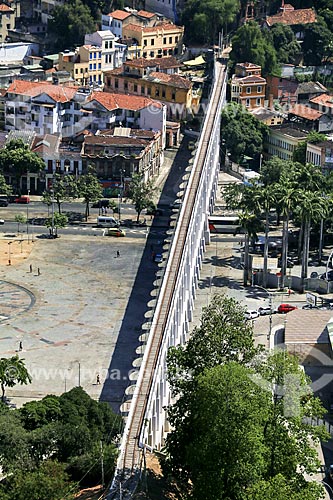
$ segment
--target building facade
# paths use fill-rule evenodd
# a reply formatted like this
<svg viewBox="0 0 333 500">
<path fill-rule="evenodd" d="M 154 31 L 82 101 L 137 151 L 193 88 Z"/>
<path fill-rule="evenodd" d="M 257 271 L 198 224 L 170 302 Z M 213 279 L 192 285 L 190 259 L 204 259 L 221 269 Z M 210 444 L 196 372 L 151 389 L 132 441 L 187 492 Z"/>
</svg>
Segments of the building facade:
<svg viewBox="0 0 333 500">
<path fill-rule="evenodd" d="M 312 143 L 307 143 L 306 158 L 306 163 L 311 163 L 322 168 L 323 173 L 329 173 L 333 168 L 333 142 L 328 140 L 314 144 Z"/>
<path fill-rule="evenodd" d="M 183 50 L 183 43 L 184 27 L 175 25 L 170 23 L 161 22 L 153 26 L 144 27 L 136 24 L 130 23 L 123 28 L 123 40 L 130 44 L 136 42 L 141 51 L 142 57 L 147 58 L 154 58 L 181 55 Z"/>
<path fill-rule="evenodd" d="M 261 67 L 251 63 L 240 63 L 236 65 L 235 72 L 231 80 L 231 101 L 240 104 L 249 109 L 260 108 L 264 106 L 266 87 L 266 80 L 261 77 Z"/>
<path fill-rule="evenodd" d="M 274 127 L 270 127 L 269 132 L 264 143 L 264 156 L 267 160 L 273 156 L 277 156 L 281 159 L 291 161 L 293 160 L 293 154 L 298 144 L 306 139 L 307 134 L 297 129 L 293 129 L 290 125 L 282 125 Z"/>
</svg>

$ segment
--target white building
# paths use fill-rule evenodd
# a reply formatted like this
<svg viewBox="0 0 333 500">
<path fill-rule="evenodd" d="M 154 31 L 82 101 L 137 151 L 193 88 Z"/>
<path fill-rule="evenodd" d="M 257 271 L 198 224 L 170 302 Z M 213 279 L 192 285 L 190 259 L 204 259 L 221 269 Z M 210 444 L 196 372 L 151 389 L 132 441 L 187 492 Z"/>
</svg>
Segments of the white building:
<svg viewBox="0 0 333 500">
<path fill-rule="evenodd" d="M 116 125 L 138 129 L 161 131 L 163 149 L 165 148 L 166 128 L 166 115 L 167 109 L 165 104 L 146 97 L 122 94 L 116 94 L 101 92 L 93 92 L 86 102 L 82 106 L 82 112 L 87 119 L 90 117 L 91 123 L 88 129 L 94 131 L 108 129 L 112 128 Z"/>
<path fill-rule="evenodd" d="M 101 72 L 106 71 L 118 67 L 122 65 L 126 58 L 126 45 L 117 42 L 117 37 L 109 30 L 104 31 L 97 31 L 91 34 L 85 35 L 85 45 L 90 45 L 101 49 Z"/>
</svg>

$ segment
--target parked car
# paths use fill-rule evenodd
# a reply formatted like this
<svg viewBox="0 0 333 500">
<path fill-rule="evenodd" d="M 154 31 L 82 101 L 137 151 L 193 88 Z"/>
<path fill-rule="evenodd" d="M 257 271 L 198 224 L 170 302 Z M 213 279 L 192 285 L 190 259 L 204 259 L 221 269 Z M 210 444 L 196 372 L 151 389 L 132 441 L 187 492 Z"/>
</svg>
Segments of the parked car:
<svg viewBox="0 0 333 500">
<path fill-rule="evenodd" d="M 125 237 L 126 233 L 123 229 L 119 228 L 109 228 L 105 233 L 106 236 Z"/>
<path fill-rule="evenodd" d="M 8 200 L 4 198 L 0 198 L 0 207 L 4 207 L 8 206 Z"/>
<path fill-rule="evenodd" d="M 259 317 L 259 312 L 256 310 L 247 310 L 245 313 L 245 319 L 247 320 L 251 320 L 255 319 Z"/>
<path fill-rule="evenodd" d="M 0 219 L 0 225 L 4 225 L 5 221 L 2 219 Z"/>
<path fill-rule="evenodd" d="M 154 262 L 157 263 L 161 263 L 163 261 L 163 257 L 161 253 L 157 253 L 154 257 Z"/>
<path fill-rule="evenodd" d="M 326 273 L 324 273 L 320 276 L 320 280 L 321 279 L 329 281 L 333 281 L 333 270 L 329 271 L 328 271 L 327 276 Z"/>
<path fill-rule="evenodd" d="M 297 309 L 297 306 L 291 305 L 292 304 L 283 303 L 279 305 L 277 309 L 278 313 L 283 314 L 285 314 L 289 312 Z"/>
<path fill-rule="evenodd" d="M 274 311 L 270 306 L 262 306 L 258 308 L 258 312 L 260 316 L 266 315 L 270 315 L 275 313 L 275 309 Z"/>
<path fill-rule="evenodd" d="M 15 203 L 22 204 L 29 204 L 30 202 L 30 197 L 26 195 L 23 195 L 19 196 L 19 197 L 15 199 Z"/>
</svg>

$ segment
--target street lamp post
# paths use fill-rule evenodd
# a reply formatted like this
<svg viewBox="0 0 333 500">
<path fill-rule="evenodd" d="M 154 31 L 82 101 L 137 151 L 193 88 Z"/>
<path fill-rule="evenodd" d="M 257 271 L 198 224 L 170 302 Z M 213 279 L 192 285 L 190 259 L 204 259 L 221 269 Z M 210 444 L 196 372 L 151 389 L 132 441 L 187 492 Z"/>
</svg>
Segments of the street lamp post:
<svg viewBox="0 0 333 500">
<path fill-rule="evenodd" d="M 8 264 L 10 267 L 11 263 L 11 249 L 10 244 L 11 246 L 12 242 L 8 242 Z"/>
<path fill-rule="evenodd" d="M 26 220 L 27 232 L 27 239 L 29 245 L 29 221 L 28 223 L 29 217 L 29 200 L 30 190 L 28 190 L 28 194 L 27 207 L 27 216 Z"/>
<path fill-rule="evenodd" d="M 272 293 L 270 292 L 265 288 L 259 285 L 256 285 L 256 288 L 259 288 L 263 290 L 267 293 L 269 300 L 269 331 L 267 337 L 269 349 L 270 349 L 270 345 L 272 329 L 272 305 L 273 307 L 272 298 Z"/>
</svg>

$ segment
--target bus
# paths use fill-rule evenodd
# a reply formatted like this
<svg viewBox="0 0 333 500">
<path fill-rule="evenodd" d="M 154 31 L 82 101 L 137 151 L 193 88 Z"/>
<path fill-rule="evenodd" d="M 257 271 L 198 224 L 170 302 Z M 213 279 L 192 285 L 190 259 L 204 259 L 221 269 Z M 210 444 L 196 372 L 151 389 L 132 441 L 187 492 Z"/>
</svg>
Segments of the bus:
<svg viewBox="0 0 333 500">
<path fill-rule="evenodd" d="M 218 216 L 210 215 L 208 218 L 209 227 L 210 233 L 215 234 L 236 234 L 239 227 L 239 216 Z"/>
</svg>

